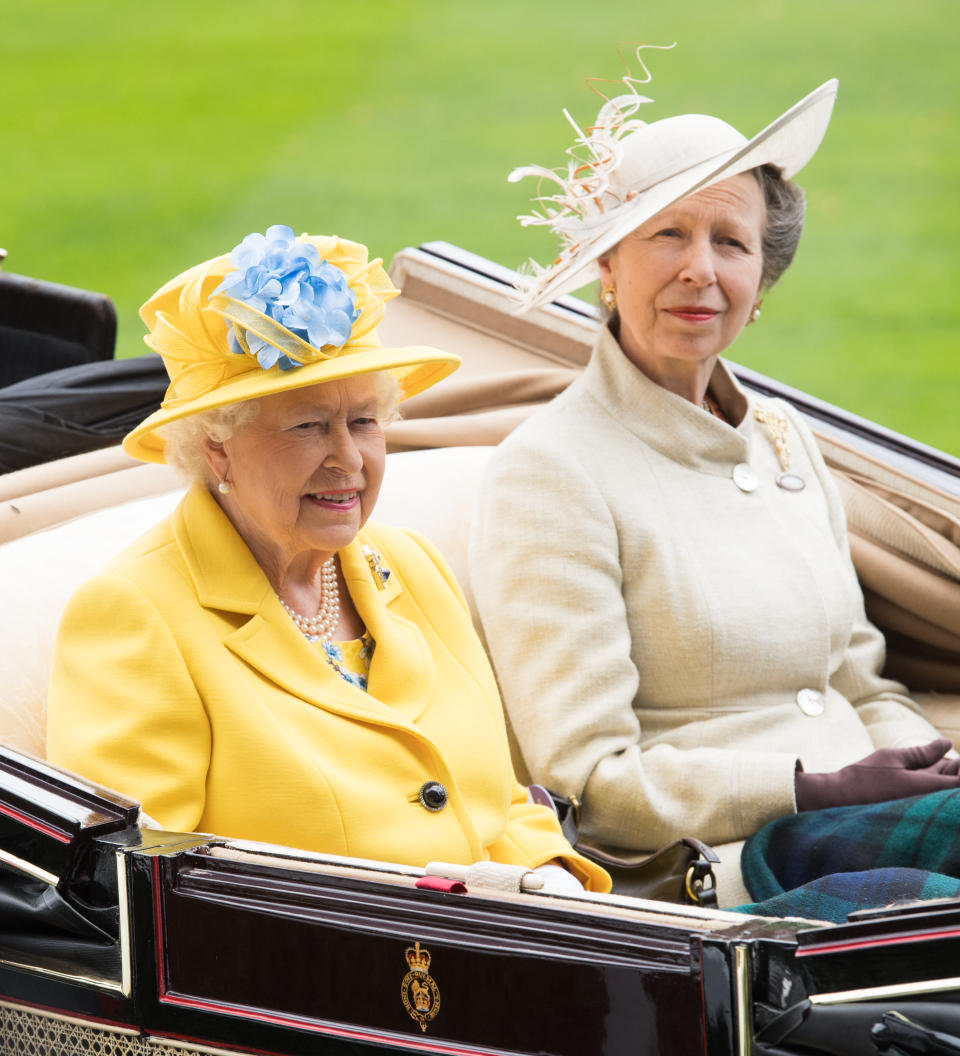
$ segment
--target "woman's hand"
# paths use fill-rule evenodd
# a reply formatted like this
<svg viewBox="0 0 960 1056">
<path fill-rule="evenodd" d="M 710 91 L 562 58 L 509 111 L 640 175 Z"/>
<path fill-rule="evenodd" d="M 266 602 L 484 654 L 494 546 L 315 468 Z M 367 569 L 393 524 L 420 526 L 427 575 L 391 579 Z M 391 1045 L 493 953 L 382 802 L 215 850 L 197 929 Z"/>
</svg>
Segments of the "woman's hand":
<svg viewBox="0 0 960 1056">
<path fill-rule="evenodd" d="M 795 781 L 797 812 L 839 806 L 880 802 L 960 787 L 960 758 L 944 758 L 953 746 L 947 738 L 939 738 L 925 745 L 907 748 L 889 748 L 879 750 L 859 761 L 833 773 L 815 773 L 797 772 Z"/>
</svg>

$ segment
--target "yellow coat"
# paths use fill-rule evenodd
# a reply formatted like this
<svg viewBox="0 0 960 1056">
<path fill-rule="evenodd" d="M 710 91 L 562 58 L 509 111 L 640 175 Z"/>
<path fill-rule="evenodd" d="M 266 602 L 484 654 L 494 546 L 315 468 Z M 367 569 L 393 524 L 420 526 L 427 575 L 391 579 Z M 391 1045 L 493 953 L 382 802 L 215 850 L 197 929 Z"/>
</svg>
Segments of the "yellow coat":
<svg viewBox="0 0 960 1056">
<path fill-rule="evenodd" d="M 139 800 L 148 814 L 173 831 L 199 831 L 420 866 L 433 859 L 464 863 L 485 859 L 532 867 L 560 856 L 594 889 L 608 890 L 606 873 L 572 853 L 549 810 L 530 804 L 513 774 L 498 689 L 462 596 L 441 556 L 422 538 L 398 529 L 369 525 L 339 556 L 348 591 L 375 643 L 367 694 L 344 681 L 293 625 L 247 547 L 206 489 L 195 485 L 171 517 L 148 533 L 73 596 L 61 622 L 49 700 L 48 759 Z M 440 781 L 450 794 L 445 808 L 431 813 L 420 803 L 419 790 L 427 781 Z M 377 550 L 392 574 L 380 591 L 361 549 L 365 542 Z"/>
</svg>

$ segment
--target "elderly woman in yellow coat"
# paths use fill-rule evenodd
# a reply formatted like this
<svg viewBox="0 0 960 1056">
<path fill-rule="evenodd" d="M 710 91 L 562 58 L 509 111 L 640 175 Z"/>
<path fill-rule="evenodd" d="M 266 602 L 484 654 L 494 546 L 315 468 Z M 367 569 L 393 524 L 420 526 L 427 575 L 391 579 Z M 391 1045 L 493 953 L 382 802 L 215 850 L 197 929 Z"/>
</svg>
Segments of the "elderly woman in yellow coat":
<svg viewBox="0 0 960 1056">
<path fill-rule="evenodd" d="M 140 800 L 147 813 L 170 830 L 195 830 L 422 866 L 432 859 L 467 864 L 485 859 L 539 870 L 558 888 L 609 889 L 605 873 L 570 850 L 550 810 L 530 802 L 513 774 L 496 683 L 458 587 L 438 551 L 414 533 L 369 523 L 385 467 L 384 426 L 398 402 L 455 370 L 458 357 L 427 347 L 383 348 L 374 331 L 394 290 L 378 259 L 369 263 L 365 247 L 340 239 L 301 236 L 277 226 L 247 238 L 230 254 L 194 267 L 166 284 L 140 310 L 150 332 L 146 342 L 162 355 L 172 380 L 162 407 L 127 437 L 124 449 L 142 460 L 171 462 L 196 480 L 173 515 L 131 546 L 72 598 L 61 623 L 49 703 L 49 759 Z"/>
</svg>

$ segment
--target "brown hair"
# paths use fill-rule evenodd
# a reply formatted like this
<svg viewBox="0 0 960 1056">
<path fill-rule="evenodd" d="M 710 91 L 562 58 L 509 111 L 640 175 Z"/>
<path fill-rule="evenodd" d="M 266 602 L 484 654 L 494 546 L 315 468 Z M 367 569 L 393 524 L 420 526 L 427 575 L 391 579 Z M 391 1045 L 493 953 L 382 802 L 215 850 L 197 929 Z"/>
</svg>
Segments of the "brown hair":
<svg viewBox="0 0 960 1056">
<path fill-rule="evenodd" d="M 762 190 L 766 208 L 766 216 L 762 240 L 762 251 L 763 265 L 761 279 L 761 288 L 765 293 L 774 285 L 790 265 L 795 255 L 803 229 L 805 214 L 805 196 L 803 191 L 794 181 L 783 178 L 781 170 L 775 165 L 767 164 L 751 170 Z"/>
</svg>

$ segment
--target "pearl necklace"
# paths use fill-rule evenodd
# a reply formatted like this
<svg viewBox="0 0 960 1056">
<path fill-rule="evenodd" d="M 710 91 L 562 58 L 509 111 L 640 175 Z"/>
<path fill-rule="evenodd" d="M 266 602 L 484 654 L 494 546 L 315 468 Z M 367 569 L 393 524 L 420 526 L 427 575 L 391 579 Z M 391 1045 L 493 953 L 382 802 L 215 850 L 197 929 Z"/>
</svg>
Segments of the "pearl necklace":
<svg viewBox="0 0 960 1056">
<path fill-rule="evenodd" d="M 335 558 L 331 557 L 321 565 L 321 604 L 315 616 L 307 617 L 293 609 L 278 595 L 281 605 L 300 631 L 310 640 L 330 641 L 339 623 L 340 613 L 339 591 Z"/>
</svg>

